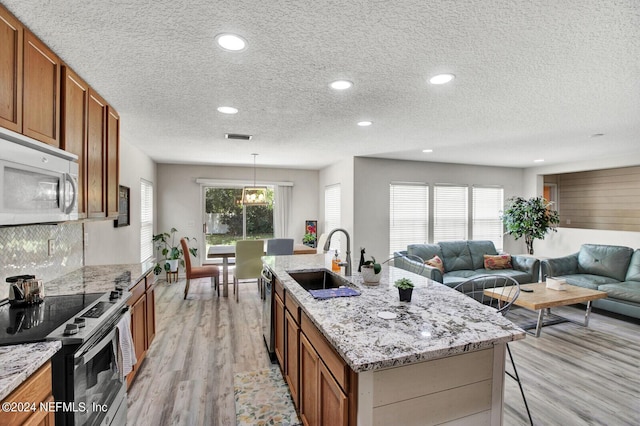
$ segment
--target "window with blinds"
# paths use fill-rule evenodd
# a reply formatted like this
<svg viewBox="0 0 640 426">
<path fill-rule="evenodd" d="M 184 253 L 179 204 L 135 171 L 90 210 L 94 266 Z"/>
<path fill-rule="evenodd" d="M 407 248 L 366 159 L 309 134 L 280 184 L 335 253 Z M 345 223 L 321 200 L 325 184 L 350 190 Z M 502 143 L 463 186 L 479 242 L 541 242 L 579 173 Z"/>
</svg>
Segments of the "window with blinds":
<svg viewBox="0 0 640 426">
<path fill-rule="evenodd" d="M 503 188 L 495 187 L 486 187 L 474 186 L 472 192 L 473 215 L 472 224 L 472 240 L 491 240 L 499 252 L 503 247 L 503 224 L 500 217 L 504 208 L 504 192 Z"/>
<path fill-rule="evenodd" d="M 424 243 L 428 242 L 428 226 L 429 214 L 428 210 L 429 196 L 429 186 L 425 183 L 390 183 L 390 225 L 389 242 L 390 256 L 397 251 L 406 250 L 407 245 L 417 243 Z"/>
<path fill-rule="evenodd" d="M 434 235 L 433 241 L 437 242 L 468 239 L 468 186 L 445 185 L 438 184 L 434 186 L 434 211 L 433 215 L 434 225 L 433 229 Z"/>
<path fill-rule="evenodd" d="M 336 184 L 325 187 L 325 207 L 324 218 L 325 216 L 324 232 L 327 233 L 336 228 L 341 228 L 341 210 L 340 206 L 341 198 L 341 193 L 340 184 Z M 332 238 L 330 248 L 332 250 L 336 250 L 341 251 L 340 237 L 337 235 Z"/>
<path fill-rule="evenodd" d="M 151 182 L 141 179 L 140 191 L 141 195 L 141 211 L 140 250 L 140 258 L 141 262 L 146 260 L 153 255 L 153 185 Z"/>
</svg>

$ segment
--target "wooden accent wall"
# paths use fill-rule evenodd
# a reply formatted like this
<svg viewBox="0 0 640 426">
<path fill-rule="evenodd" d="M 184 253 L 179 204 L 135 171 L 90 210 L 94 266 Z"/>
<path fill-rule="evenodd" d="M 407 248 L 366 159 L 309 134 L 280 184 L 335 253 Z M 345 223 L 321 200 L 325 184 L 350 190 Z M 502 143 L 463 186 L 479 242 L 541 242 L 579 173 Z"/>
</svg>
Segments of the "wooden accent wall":
<svg viewBox="0 0 640 426">
<path fill-rule="evenodd" d="M 562 174 L 557 175 L 558 191 L 558 209 L 560 216 L 560 227 L 590 229 L 629 231 L 640 232 L 640 166 L 608 169 Z"/>
</svg>

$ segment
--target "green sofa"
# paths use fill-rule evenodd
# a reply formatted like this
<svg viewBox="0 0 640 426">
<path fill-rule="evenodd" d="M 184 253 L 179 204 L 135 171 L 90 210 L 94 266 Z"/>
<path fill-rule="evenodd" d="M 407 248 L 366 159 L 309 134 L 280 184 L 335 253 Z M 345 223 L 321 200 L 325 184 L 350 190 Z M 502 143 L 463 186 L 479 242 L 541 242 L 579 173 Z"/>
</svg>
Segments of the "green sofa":
<svg viewBox="0 0 640 426">
<path fill-rule="evenodd" d="M 636 250 L 623 246 L 584 244 L 577 253 L 559 258 L 546 259 L 541 262 L 543 280 L 547 277 L 553 277 L 565 279 L 568 284 L 607 292 L 607 298 L 593 301 L 591 306 L 636 318 L 640 318 L 640 250 Z"/>
<path fill-rule="evenodd" d="M 451 287 L 463 282 L 477 275 L 492 275 L 496 274 L 510 276 L 521 284 L 539 282 L 539 273 L 540 261 L 530 256 L 522 255 L 511 255 L 512 269 L 484 269 L 484 255 L 497 255 L 498 253 L 492 241 L 476 240 L 468 241 L 448 241 L 435 244 L 410 244 L 405 251 L 395 252 L 394 266 L 409 270 L 415 271 L 417 262 L 407 257 L 409 255 L 415 255 L 426 261 L 437 255 L 442 260 L 444 268 L 444 274 L 437 268 L 425 265 L 422 275 Z"/>
</svg>

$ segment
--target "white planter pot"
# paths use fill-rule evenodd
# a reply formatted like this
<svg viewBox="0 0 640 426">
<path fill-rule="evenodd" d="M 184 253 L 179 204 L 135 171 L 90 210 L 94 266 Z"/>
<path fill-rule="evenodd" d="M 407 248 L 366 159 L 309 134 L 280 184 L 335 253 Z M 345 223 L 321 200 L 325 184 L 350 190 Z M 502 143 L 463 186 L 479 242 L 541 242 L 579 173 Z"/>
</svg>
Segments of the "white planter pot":
<svg viewBox="0 0 640 426">
<path fill-rule="evenodd" d="M 361 268 L 361 272 L 363 279 L 364 283 L 379 283 L 382 274 L 381 273 L 381 272 L 375 275 L 373 266 L 369 266 L 363 265 Z"/>
<path fill-rule="evenodd" d="M 172 272 L 176 272 L 178 270 L 179 264 L 179 259 L 174 259 L 176 260 L 166 260 L 166 263 L 169 264 L 171 273 Z"/>
</svg>

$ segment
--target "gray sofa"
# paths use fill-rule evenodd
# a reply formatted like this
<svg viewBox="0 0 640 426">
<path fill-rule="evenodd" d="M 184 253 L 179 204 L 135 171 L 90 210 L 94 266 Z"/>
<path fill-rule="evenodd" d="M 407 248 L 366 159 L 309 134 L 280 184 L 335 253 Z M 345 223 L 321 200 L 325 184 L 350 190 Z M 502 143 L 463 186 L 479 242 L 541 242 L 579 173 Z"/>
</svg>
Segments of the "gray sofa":
<svg viewBox="0 0 640 426">
<path fill-rule="evenodd" d="M 416 255 L 426 261 L 437 255 L 442 260 L 444 268 L 444 274 L 437 268 L 425 265 L 422 275 L 451 287 L 478 275 L 497 274 L 510 276 L 521 284 L 539 281 L 539 260 L 527 255 L 511 255 L 512 269 L 484 269 L 484 255 L 494 255 L 498 254 L 492 241 L 472 240 L 474 241 L 454 241 L 440 242 L 436 244 L 413 244 L 408 246 L 406 251 L 400 251 L 395 253 L 394 265 L 401 268 L 414 271 L 417 262 L 407 257 L 409 255 Z"/>
<path fill-rule="evenodd" d="M 543 280 L 547 277 L 556 277 L 565 279 L 570 284 L 606 292 L 608 297 L 592 302 L 592 306 L 636 318 L 640 318 L 640 250 L 634 250 L 630 247 L 607 245 L 583 244 L 578 252 L 561 258 L 546 259 L 541 262 Z"/>
</svg>

